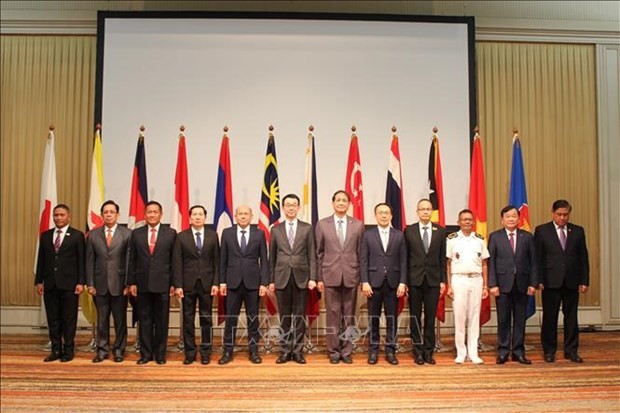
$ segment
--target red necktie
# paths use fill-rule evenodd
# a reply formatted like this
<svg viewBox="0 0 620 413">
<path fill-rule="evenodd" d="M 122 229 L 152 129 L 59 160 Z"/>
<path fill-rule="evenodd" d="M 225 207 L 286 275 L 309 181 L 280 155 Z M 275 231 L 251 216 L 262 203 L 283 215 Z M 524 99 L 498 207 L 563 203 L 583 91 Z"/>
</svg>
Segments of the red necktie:
<svg viewBox="0 0 620 413">
<path fill-rule="evenodd" d="M 156 240 L 156 234 L 157 232 L 155 228 L 152 228 L 151 230 L 151 234 L 149 244 L 149 249 L 151 256 L 153 253 L 155 248 Z"/>
</svg>

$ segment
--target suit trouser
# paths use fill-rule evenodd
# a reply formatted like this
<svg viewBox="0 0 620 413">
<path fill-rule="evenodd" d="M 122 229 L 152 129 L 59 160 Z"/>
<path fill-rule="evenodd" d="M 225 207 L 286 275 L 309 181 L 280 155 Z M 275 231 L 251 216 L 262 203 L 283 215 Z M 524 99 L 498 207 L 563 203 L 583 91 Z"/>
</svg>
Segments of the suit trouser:
<svg viewBox="0 0 620 413">
<path fill-rule="evenodd" d="M 385 353 L 394 353 L 396 348 L 398 299 L 396 295 L 396 289 L 389 286 L 385 279 L 380 288 L 373 288 L 373 295 L 368 299 L 370 338 L 369 353 L 378 353 L 380 340 L 380 320 L 382 307 L 384 308 L 386 323 L 386 336 Z"/>
<path fill-rule="evenodd" d="M 210 294 L 210 288 L 207 290 L 203 289 L 202 282 L 198 279 L 193 289 L 184 291 L 183 304 L 183 335 L 185 355 L 191 358 L 195 357 L 197 350 L 195 340 L 195 314 L 196 302 L 198 302 L 199 321 L 201 330 L 201 334 L 200 355 L 204 357 L 211 354 L 212 350 L 212 330 L 213 326 L 212 317 L 212 297 Z"/>
<path fill-rule="evenodd" d="M 246 313 L 247 323 L 248 340 L 250 354 L 258 352 L 258 344 L 260 337 L 258 328 L 259 324 L 258 320 L 259 292 L 255 289 L 247 289 L 241 282 L 240 286 L 234 289 L 229 288 L 227 291 L 226 302 L 226 318 L 224 342 L 224 350 L 227 352 L 232 352 L 235 346 L 238 321 L 242 304 L 244 304 Z"/>
<path fill-rule="evenodd" d="M 564 355 L 571 355 L 576 354 L 578 350 L 579 340 L 578 313 L 579 293 L 577 289 L 570 289 L 564 286 L 560 288 L 545 288 L 542 293 L 543 311 L 543 318 L 541 332 L 541 338 L 544 354 L 555 354 L 558 345 L 557 340 L 558 320 L 559 310 L 561 304 L 564 317 Z"/>
<path fill-rule="evenodd" d="M 479 324 L 483 280 L 481 275 L 470 277 L 468 275 L 456 274 L 452 274 L 452 287 L 454 295 L 453 305 L 453 309 L 455 333 L 455 344 L 457 351 L 457 358 L 464 358 L 468 355 L 470 359 L 478 358 L 478 343 L 480 327 Z M 465 335 L 467 331 L 467 346 L 465 343 Z"/>
<path fill-rule="evenodd" d="M 353 350 L 352 341 L 354 335 L 353 328 L 355 325 L 355 307 L 357 295 L 357 287 L 348 288 L 342 285 L 337 287 L 325 287 L 326 313 L 326 337 L 327 345 L 330 357 L 341 356 L 350 356 Z"/>
<path fill-rule="evenodd" d="M 114 322 L 115 338 L 112 350 L 113 354 L 122 356 L 125 350 L 127 342 L 127 297 L 123 295 L 113 296 L 109 292 L 104 295 L 97 295 L 94 297 L 97 310 L 97 353 L 105 358 L 109 352 L 109 343 L 110 315 L 112 315 Z"/>
<path fill-rule="evenodd" d="M 519 291 L 516 282 L 509 293 L 501 293 L 496 299 L 496 305 L 498 320 L 497 338 L 498 346 L 498 356 L 505 357 L 512 352 L 513 357 L 525 356 L 524 338 L 526 321 L 526 309 L 528 298 L 527 294 Z"/>
<path fill-rule="evenodd" d="M 289 281 L 285 288 L 276 290 L 280 320 L 280 338 L 281 354 L 286 355 L 292 353 L 298 355 L 302 353 L 307 320 L 305 315 L 308 290 L 299 288 L 294 280 L 292 270 Z"/>
<path fill-rule="evenodd" d="M 169 293 L 148 293 L 138 293 L 140 317 L 139 322 L 140 349 L 141 357 L 147 359 L 166 360 L 166 355 L 169 321 Z"/>
<path fill-rule="evenodd" d="M 54 288 L 44 288 L 44 303 L 46 311 L 49 335 L 53 353 L 59 354 L 70 355 L 74 354 L 79 296 L 72 290 L 61 290 Z"/>
<path fill-rule="evenodd" d="M 433 354 L 435 347 L 435 320 L 436 316 L 440 290 L 439 286 L 429 286 L 425 278 L 423 282 L 420 286 L 409 286 L 409 293 L 410 323 L 410 332 L 413 348 L 414 356 L 429 356 Z M 424 313 L 423 336 L 421 335 L 422 323 L 422 306 L 424 306 Z"/>
</svg>

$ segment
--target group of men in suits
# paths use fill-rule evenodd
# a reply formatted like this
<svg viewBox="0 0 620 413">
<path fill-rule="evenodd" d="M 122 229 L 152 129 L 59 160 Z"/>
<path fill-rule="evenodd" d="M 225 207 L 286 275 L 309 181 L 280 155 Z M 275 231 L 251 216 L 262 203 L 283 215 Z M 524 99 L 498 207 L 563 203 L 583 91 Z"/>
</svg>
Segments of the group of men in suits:
<svg viewBox="0 0 620 413">
<path fill-rule="evenodd" d="M 305 309 L 308 291 L 315 288 L 325 294 L 327 347 L 331 364 L 352 363 L 356 303 L 358 287 L 368 299 L 369 335 L 368 364 L 377 364 L 379 349 L 379 320 L 383 309 L 386 319 L 385 361 L 395 366 L 399 301 L 409 296 L 410 328 L 415 364 L 434 364 L 435 320 L 439 298 L 445 292 L 454 299 L 457 364 L 468 358 L 477 364 L 482 362 L 477 355 L 478 319 L 481 298 L 490 293 L 496 297 L 498 318 L 498 364 L 505 364 L 510 354 L 513 360 L 528 365 L 523 343 L 527 297 L 543 289 L 543 322 L 541 337 L 546 362 L 554 362 L 557 349 L 557 322 L 560 305 L 564 313 L 564 357 L 579 363 L 577 311 L 579 294 L 588 289 L 588 256 L 583 228 L 568 222 L 572 206 L 562 199 L 553 203 L 552 222 L 537 227 L 534 235 L 517 228 L 519 212 L 515 206 L 507 206 L 501 212 L 503 228 L 490 235 L 488 248 L 479 246 L 481 238 L 471 231 L 474 213 L 464 209 L 459 215 L 461 230 L 447 238 L 445 228 L 431 222 L 432 201 L 422 198 L 417 204 L 418 223 L 407 226 L 404 232 L 390 226 L 393 208 L 385 202 L 375 206 L 376 228 L 365 230 L 362 222 L 347 215 L 351 201 L 348 193 L 339 189 L 332 197 L 333 215 L 320 220 L 315 228 L 297 218 L 301 200 L 292 193 L 281 199 L 286 220 L 272 228 L 269 247 L 263 231 L 251 226 L 252 209 L 242 205 L 235 210 L 235 225 L 224 230 L 221 237 L 205 226 L 206 209 L 199 205 L 189 208 L 190 228 L 177 234 L 172 228 L 161 225 L 162 207 L 156 200 L 145 204 L 145 225 L 133 231 L 118 225 L 119 207 L 114 201 L 107 201 L 100 207 L 104 225 L 90 233 L 86 242 L 83 233 L 70 226 L 70 207 L 60 203 L 53 210 L 55 228 L 41 234 L 35 283 L 39 294 L 44 297 L 52 349 L 45 361 L 73 360 L 79 294 L 86 288 L 94 296 L 98 312 L 96 364 L 112 355 L 116 362 L 123 361 L 127 337 L 127 295 L 138 297 L 140 352 L 139 365 L 154 360 L 159 364 L 166 364 L 170 296 L 177 296 L 183 303 L 184 364 L 194 363 L 199 352 L 202 364 L 209 364 L 212 351 L 212 298 L 219 294 L 227 298 L 224 352 L 218 363 L 223 365 L 232 362 L 241 305 L 245 305 L 250 361 L 256 364 L 263 362 L 258 352 L 258 300 L 270 290 L 276 293 L 281 324 L 280 353 L 276 363 L 306 363 L 302 350 L 306 329 Z M 195 342 L 195 312 L 198 305 L 202 341 L 197 349 Z M 115 340 L 110 350 L 109 335 L 111 314 L 114 320 Z M 468 344 L 464 344 L 467 323 Z"/>
</svg>

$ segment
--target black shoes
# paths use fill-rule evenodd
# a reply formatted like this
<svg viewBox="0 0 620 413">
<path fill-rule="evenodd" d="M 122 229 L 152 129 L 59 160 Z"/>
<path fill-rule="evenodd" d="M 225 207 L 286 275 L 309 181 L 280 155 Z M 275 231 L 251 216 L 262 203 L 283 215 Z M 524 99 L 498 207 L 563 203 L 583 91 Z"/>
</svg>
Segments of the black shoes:
<svg viewBox="0 0 620 413">
<path fill-rule="evenodd" d="M 124 359 L 122 355 L 115 355 L 114 357 L 114 361 L 115 363 L 119 363 L 124 361 Z"/>
<path fill-rule="evenodd" d="M 343 363 L 348 364 L 352 364 L 353 362 L 351 356 L 341 356 L 341 359 Z"/>
<path fill-rule="evenodd" d="M 164 359 L 160 359 L 156 360 L 156 362 L 158 365 L 162 365 L 166 364 L 166 360 Z"/>
<path fill-rule="evenodd" d="M 386 354 L 386 359 L 388 363 L 392 365 L 396 365 L 399 363 L 398 360 L 393 352 L 390 352 Z"/>
<path fill-rule="evenodd" d="M 206 365 L 210 364 L 210 355 L 203 355 L 205 356 L 201 356 L 201 363 L 202 365 Z"/>
<path fill-rule="evenodd" d="M 195 357 L 186 356 L 183 361 L 184 366 L 185 365 L 189 365 L 191 364 L 195 361 Z"/>
<path fill-rule="evenodd" d="M 147 364 L 150 360 L 151 362 L 151 359 L 141 357 L 137 362 L 138 366 L 139 365 Z"/>
<path fill-rule="evenodd" d="M 61 358 L 60 359 L 61 362 L 68 362 L 73 360 L 74 356 L 74 354 L 72 353 L 66 353 L 68 354 L 63 354 Z"/>
<path fill-rule="evenodd" d="M 61 359 L 61 357 L 59 353 L 52 352 L 42 361 L 46 362 L 50 362 L 55 361 Z"/>
<path fill-rule="evenodd" d="M 496 360 L 496 364 L 500 364 L 498 365 L 505 364 L 508 360 L 508 356 L 497 356 Z"/>
<path fill-rule="evenodd" d="M 306 360 L 304 356 L 301 354 L 294 354 L 292 360 L 299 364 L 306 364 Z"/>
<path fill-rule="evenodd" d="M 377 364 L 378 360 L 378 354 L 375 352 L 373 352 L 369 354 L 367 362 L 369 363 L 367 364 L 373 365 Z"/>
<path fill-rule="evenodd" d="M 417 355 L 419 356 L 415 356 L 415 363 L 419 365 L 423 365 L 425 362 L 425 360 L 423 356 L 421 355 Z"/>
<path fill-rule="evenodd" d="M 437 364 L 436 363 L 436 362 L 432 355 L 433 354 L 429 354 L 424 357 L 424 359 L 425 363 L 433 365 Z"/>
<path fill-rule="evenodd" d="M 283 364 L 292 359 L 290 354 L 280 354 L 276 361 L 276 364 Z"/>
<path fill-rule="evenodd" d="M 545 354 L 544 357 L 545 362 L 546 362 L 550 363 L 555 362 L 555 355 L 550 353 L 549 354 Z"/>
<path fill-rule="evenodd" d="M 335 356 L 330 356 L 330 364 L 338 364 L 340 361 L 340 356 L 338 355 L 333 355 Z"/>
<path fill-rule="evenodd" d="M 220 359 L 219 358 L 218 364 L 223 365 L 230 363 L 233 359 L 233 357 L 232 352 L 229 352 L 225 351 Z"/>
<path fill-rule="evenodd" d="M 102 355 L 97 354 L 92 360 L 92 363 L 100 363 L 104 361 L 107 357 Z"/>
<path fill-rule="evenodd" d="M 261 364 L 262 362 L 262 360 L 258 353 L 250 353 L 249 359 L 251 363 L 256 364 Z"/>
<path fill-rule="evenodd" d="M 565 353 L 564 358 L 570 360 L 571 362 L 578 363 L 583 363 L 583 359 L 576 353 L 572 353 L 574 354 L 566 354 Z"/>
<path fill-rule="evenodd" d="M 524 355 L 515 356 L 514 354 L 512 357 L 512 361 L 515 361 L 521 364 L 527 365 L 532 364 L 531 360 L 527 359 Z"/>
</svg>

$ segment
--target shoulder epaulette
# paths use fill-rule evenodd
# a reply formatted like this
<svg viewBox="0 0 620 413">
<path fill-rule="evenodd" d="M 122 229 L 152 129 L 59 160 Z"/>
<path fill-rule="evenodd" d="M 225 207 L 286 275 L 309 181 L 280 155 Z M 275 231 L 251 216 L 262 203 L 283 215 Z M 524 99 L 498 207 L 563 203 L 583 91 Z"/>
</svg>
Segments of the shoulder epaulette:
<svg viewBox="0 0 620 413">
<path fill-rule="evenodd" d="M 456 232 L 452 232 L 454 233 L 449 234 L 447 238 L 450 239 L 456 238 L 458 235 L 458 233 Z"/>
<path fill-rule="evenodd" d="M 477 238 L 484 240 L 485 238 L 484 236 L 476 232 L 475 235 Z"/>
</svg>

